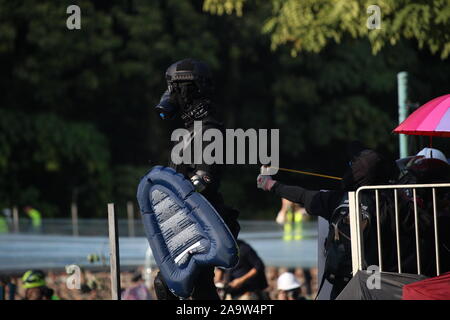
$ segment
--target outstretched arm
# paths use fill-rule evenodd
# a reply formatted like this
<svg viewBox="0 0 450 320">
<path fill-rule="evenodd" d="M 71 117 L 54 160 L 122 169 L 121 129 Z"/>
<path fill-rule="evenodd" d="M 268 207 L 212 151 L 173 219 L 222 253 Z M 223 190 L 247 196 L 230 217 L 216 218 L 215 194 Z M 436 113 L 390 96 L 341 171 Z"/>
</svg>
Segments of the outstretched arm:
<svg viewBox="0 0 450 320">
<path fill-rule="evenodd" d="M 293 202 L 298 203 L 307 208 L 310 206 L 312 199 L 321 191 L 314 191 L 303 188 L 299 186 L 289 186 L 275 180 L 269 175 L 264 175 L 260 174 L 257 178 L 257 187 L 265 191 L 271 191 L 281 197 Z"/>
<path fill-rule="evenodd" d="M 281 197 L 289 200 L 293 202 L 298 203 L 306 208 L 310 207 L 312 199 L 321 191 L 315 191 L 306 189 L 299 186 L 292 186 L 286 185 L 280 182 L 276 182 L 273 186 L 270 191 L 274 192 L 276 194 Z"/>
<path fill-rule="evenodd" d="M 301 205 L 305 207 L 307 213 L 314 216 L 321 216 L 328 220 L 330 215 L 340 202 L 344 193 L 336 191 L 314 191 L 298 186 L 289 186 L 275 180 L 269 175 L 262 175 L 260 174 L 257 179 L 257 187 L 265 191 L 269 191 L 273 192 L 279 196 Z"/>
</svg>

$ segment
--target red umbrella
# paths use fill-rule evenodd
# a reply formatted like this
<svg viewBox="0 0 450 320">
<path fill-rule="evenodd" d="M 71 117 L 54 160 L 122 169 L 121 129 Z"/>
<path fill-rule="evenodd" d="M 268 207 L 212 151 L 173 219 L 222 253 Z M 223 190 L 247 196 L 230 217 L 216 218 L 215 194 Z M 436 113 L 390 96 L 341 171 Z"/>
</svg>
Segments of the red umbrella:
<svg viewBox="0 0 450 320">
<path fill-rule="evenodd" d="M 419 108 L 415 111 L 394 130 L 393 132 L 411 135 L 422 135 L 429 136 L 450 137 L 450 94 L 446 94 L 430 101 Z"/>
</svg>

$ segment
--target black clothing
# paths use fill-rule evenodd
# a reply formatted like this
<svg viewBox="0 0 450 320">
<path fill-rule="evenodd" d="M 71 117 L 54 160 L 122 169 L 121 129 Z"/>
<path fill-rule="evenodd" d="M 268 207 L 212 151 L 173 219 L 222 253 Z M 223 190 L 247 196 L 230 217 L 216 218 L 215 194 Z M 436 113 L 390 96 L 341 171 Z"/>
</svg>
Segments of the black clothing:
<svg viewBox="0 0 450 320">
<path fill-rule="evenodd" d="M 431 189 L 416 189 L 417 207 L 419 222 L 419 236 L 421 263 L 421 273 L 428 276 L 436 276 L 436 259 L 435 254 L 433 200 Z M 399 222 L 402 259 L 402 272 L 417 273 L 417 262 L 415 232 L 414 202 L 413 189 L 403 189 L 399 190 L 399 207 L 400 217 Z M 396 184 L 415 184 L 446 183 L 450 181 L 450 166 L 441 160 L 435 159 L 425 158 L 420 157 L 412 157 L 404 169 L 401 176 Z M 450 271 L 450 234 L 448 231 L 450 227 L 450 193 L 448 188 L 436 188 L 436 205 L 438 221 L 438 225 L 440 264 L 440 273 Z"/>
<path fill-rule="evenodd" d="M 220 215 L 228 227 L 235 238 L 237 238 L 240 228 L 239 224 L 237 220 L 239 212 L 233 208 L 226 206 L 219 190 L 222 171 L 221 165 L 217 164 L 213 164 L 209 165 L 203 162 L 200 164 L 195 164 L 191 161 L 192 164 L 175 164 L 170 160 L 168 165 L 179 173 L 183 174 L 185 178 L 190 179 L 201 171 L 204 173 L 205 180 L 205 187 L 201 194 L 207 199 Z M 209 266 L 202 268 L 194 282 L 194 289 L 191 297 L 195 300 L 220 300 L 214 282 L 214 267 Z M 210 116 L 202 120 L 202 135 L 205 130 L 213 128 L 223 132 L 223 125 Z M 162 294 L 158 295 L 158 299 L 171 300 L 176 298 L 168 289 L 159 274 L 158 283 L 154 282 L 156 288 L 157 283 Z M 194 124 L 190 123 L 186 128 L 192 137 L 194 133 Z M 192 148 L 191 153 L 193 156 L 193 139 L 187 148 Z M 203 148 L 202 153 L 208 143 L 203 142 Z"/>
<path fill-rule="evenodd" d="M 329 223 L 336 208 L 343 203 L 343 199 L 347 192 L 355 190 L 362 186 L 388 183 L 389 179 L 394 172 L 395 163 L 391 163 L 383 159 L 379 154 L 372 150 L 355 150 L 355 155 L 352 159 L 350 168 L 343 178 L 343 188 L 340 190 L 326 191 L 315 191 L 296 186 L 287 186 L 277 181 L 270 190 L 281 197 L 300 204 L 304 206 L 308 214 L 315 216 L 320 216 L 327 220 Z M 366 219 L 367 224 L 364 228 L 363 236 L 364 248 L 364 266 L 379 265 L 377 250 L 377 239 L 375 203 L 373 192 L 361 192 L 360 199 L 361 215 Z M 395 250 L 393 247 L 394 240 L 392 231 L 389 227 L 381 229 L 381 235 L 383 250 L 383 270 L 395 268 Z M 380 209 L 380 221 L 382 225 L 392 226 L 392 200 L 387 192 L 379 191 Z M 342 290 L 347 282 L 342 282 L 336 281 L 333 286 L 332 293 L 333 300 Z"/>
<path fill-rule="evenodd" d="M 209 165 L 203 162 L 200 164 L 195 164 L 191 161 L 192 164 L 174 164 L 170 158 L 168 166 L 180 173 L 187 179 L 191 179 L 199 171 L 205 172 L 207 178 L 206 187 L 201 193 L 211 204 L 215 208 L 226 224 L 235 238 L 237 238 L 240 228 L 238 221 L 239 211 L 226 205 L 219 190 L 222 172 L 222 166 L 219 164 L 213 164 Z M 192 299 L 197 300 L 218 300 L 219 298 L 214 282 L 214 267 L 203 267 L 197 278 L 194 282 L 194 290 L 192 295 Z M 155 281 L 155 290 L 157 284 L 161 293 L 157 295 L 159 300 L 170 300 L 177 299 L 168 289 L 158 272 L 158 283 Z M 221 123 L 215 120 L 211 115 L 202 120 L 202 135 L 205 130 L 213 128 L 223 132 L 223 127 Z M 193 135 L 194 131 L 194 124 L 192 123 L 185 128 Z M 191 152 L 193 158 L 193 139 L 187 149 L 192 147 Z M 203 151 L 209 143 L 203 142 Z"/>
<path fill-rule="evenodd" d="M 344 191 L 315 191 L 306 189 L 299 186 L 289 186 L 277 181 L 272 188 L 271 191 L 281 197 L 293 202 L 298 203 L 304 207 L 308 214 L 315 216 L 320 216 L 328 221 L 332 213 L 341 201 L 345 193 Z"/>
<path fill-rule="evenodd" d="M 227 281 L 231 282 L 232 281 L 243 276 L 248 273 L 251 269 L 255 268 L 257 270 L 257 274 L 253 277 L 249 279 L 244 283 L 242 287 L 229 291 L 233 295 L 239 296 L 247 292 L 256 292 L 264 290 L 268 285 L 267 280 L 265 274 L 265 266 L 262 260 L 250 245 L 243 241 L 238 239 L 237 242 L 239 246 L 239 250 L 240 254 L 238 263 L 235 267 L 231 269 L 226 272 Z"/>
<path fill-rule="evenodd" d="M 206 187 L 201 193 L 211 204 L 217 211 L 229 228 L 235 238 L 237 238 L 240 228 L 240 227 L 237 221 L 239 213 L 236 209 L 230 207 L 225 204 L 222 195 L 219 190 L 221 181 L 222 171 L 222 165 L 218 164 L 207 164 L 203 162 L 200 164 L 195 164 L 191 160 L 192 164 L 175 164 L 171 161 L 169 161 L 169 166 L 173 168 L 178 172 L 184 175 L 187 179 L 191 179 L 199 171 L 205 172 L 207 178 Z M 201 134 L 208 129 L 217 129 L 224 133 L 223 125 L 211 116 L 209 116 L 202 120 L 202 130 Z M 194 133 L 194 124 L 191 124 L 185 128 L 191 133 L 191 137 Z M 203 141 L 203 150 L 207 147 L 209 143 Z M 191 142 L 188 148 L 190 148 L 194 141 Z M 223 152 L 225 158 L 225 152 Z"/>
<path fill-rule="evenodd" d="M 329 222 L 335 209 L 341 204 L 346 191 L 313 191 L 294 186 L 287 186 L 277 181 L 272 190 L 279 196 L 298 203 L 304 206 L 308 214 L 316 216 L 321 216 Z M 381 235 L 383 252 L 382 263 L 383 271 L 389 271 L 394 272 L 397 266 L 396 261 L 395 234 L 392 229 L 394 218 L 393 214 L 394 210 L 391 206 L 393 202 L 388 192 L 379 191 L 380 209 L 380 223 L 383 227 L 381 229 Z M 368 224 L 364 229 L 364 259 L 363 263 L 365 267 L 372 265 L 379 265 L 378 256 L 375 204 L 374 193 L 369 191 L 360 193 L 360 206 L 367 209 L 359 211 L 362 218 L 367 217 Z M 335 299 L 345 286 L 346 282 L 342 281 L 333 284 L 331 299 Z"/>
<path fill-rule="evenodd" d="M 398 169 L 394 161 L 388 161 L 378 153 L 372 150 L 363 150 L 351 161 L 350 169 L 344 174 L 342 182 L 343 189 L 347 191 L 354 191 L 363 186 L 384 184 L 389 182 L 394 176 L 398 175 Z"/>
<path fill-rule="evenodd" d="M 321 191 L 316 191 L 310 190 L 297 186 L 287 186 L 277 181 L 270 190 L 281 197 L 304 206 L 308 214 L 315 216 L 320 216 L 329 221 L 331 215 L 335 209 L 341 202 L 344 195 L 349 191 L 355 190 L 361 186 L 387 183 L 393 171 L 391 169 L 395 164 L 385 161 L 377 152 L 370 150 L 365 150 L 358 153 L 358 155 L 354 158 L 348 171 L 344 176 L 343 188 L 341 190 Z M 388 171 L 383 171 L 385 169 Z"/>
<path fill-rule="evenodd" d="M 191 296 L 193 300 L 221 300 L 218 294 L 217 289 L 214 283 L 214 267 L 209 266 L 201 269 L 194 283 L 194 290 Z"/>
<path fill-rule="evenodd" d="M 176 164 L 170 160 L 169 166 L 192 182 L 196 190 L 206 198 L 221 216 L 235 238 L 237 238 L 240 228 L 237 218 L 240 212 L 225 205 L 223 198 L 219 190 L 221 178 L 221 164 L 207 164 L 203 161 L 199 164 L 195 164 L 194 159 L 198 158 L 199 154 L 193 154 L 201 151 L 194 148 L 194 141 L 200 139 L 203 148 L 201 155 L 203 159 L 204 149 L 209 145 L 202 140 L 203 132 L 209 129 L 216 129 L 224 132 L 223 125 L 213 118 L 213 107 L 211 99 L 213 90 L 212 76 L 207 63 L 192 59 L 185 59 L 172 64 L 166 72 L 167 89 L 155 109 L 162 119 L 172 119 L 178 115 L 184 122 L 184 127 L 188 130 L 190 141 L 184 149 L 188 148 L 191 153 L 190 165 L 186 163 Z M 194 290 L 191 298 L 196 300 L 219 299 L 214 282 L 214 267 L 203 267 L 194 282 Z M 162 297 L 169 299 L 173 298 L 160 275 L 154 287 L 158 284 Z M 200 121 L 202 132 L 195 132 L 195 122 Z M 178 140 L 175 144 L 181 143 Z"/>
<path fill-rule="evenodd" d="M 202 193 L 212 204 L 214 203 L 218 204 L 223 202 L 219 190 L 222 172 L 222 165 L 218 164 L 207 164 L 203 161 L 199 164 L 194 164 L 194 154 L 193 141 L 192 139 L 186 149 L 191 148 L 191 164 L 174 164 L 170 158 L 169 162 L 169 166 L 185 176 L 188 179 L 192 178 L 198 170 L 202 170 L 208 174 L 209 180 L 207 187 Z M 194 125 L 193 123 L 185 127 L 190 133 L 190 138 L 194 139 L 196 138 L 200 139 L 204 132 L 209 129 L 216 129 L 225 132 L 222 124 L 211 116 L 209 116 L 201 121 L 202 128 L 202 132 L 194 132 Z M 202 142 L 203 148 L 202 152 L 210 143 L 204 141 Z M 177 140 L 174 145 L 179 143 Z M 194 137 L 195 134 L 198 137 Z"/>
</svg>

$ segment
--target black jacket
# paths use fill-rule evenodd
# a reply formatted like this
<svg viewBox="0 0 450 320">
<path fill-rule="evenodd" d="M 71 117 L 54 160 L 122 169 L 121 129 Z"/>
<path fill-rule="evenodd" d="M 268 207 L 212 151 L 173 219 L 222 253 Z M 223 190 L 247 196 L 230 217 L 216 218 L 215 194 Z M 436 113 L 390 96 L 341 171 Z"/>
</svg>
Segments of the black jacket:
<svg viewBox="0 0 450 320">
<path fill-rule="evenodd" d="M 239 211 L 226 205 L 222 195 L 219 190 L 222 176 L 223 165 L 219 164 L 206 164 L 203 160 L 201 164 L 193 164 L 193 160 L 191 164 L 174 164 L 170 159 L 169 166 L 173 168 L 178 172 L 184 175 L 188 179 L 192 178 L 200 170 L 206 173 L 210 182 L 206 185 L 206 187 L 201 193 L 213 206 L 221 216 L 229 228 L 233 235 L 237 238 L 240 228 L 240 227 L 237 221 L 239 215 Z M 217 129 L 224 133 L 224 129 L 221 123 L 211 116 L 208 116 L 202 120 L 202 133 L 209 129 Z M 190 123 L 186 128 L 192 136 L 194 132 L 194 124 Z M 194 156 L 193 139 L 190 143 L 192 159 Z M 210 142 L 202 142 L 203 152 Z M 225 158 L 225 148 L 223 154 Z"/>
</svg>

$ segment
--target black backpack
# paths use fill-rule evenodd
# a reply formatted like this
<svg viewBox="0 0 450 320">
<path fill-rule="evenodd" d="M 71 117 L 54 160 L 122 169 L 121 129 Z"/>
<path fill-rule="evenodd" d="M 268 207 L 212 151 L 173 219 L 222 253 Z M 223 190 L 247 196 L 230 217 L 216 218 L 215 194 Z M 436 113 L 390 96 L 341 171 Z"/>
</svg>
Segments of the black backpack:
<svg viewBox="0 0 450 320">
<path fill-rule="evenodd" d="M 349 212 L 348 196 L 346 194 L 337 208 L 333 212 L 329 221 L 329 229 L 324 248 L 326 257 L 323 278 L 328 280 L 331 284 L 335 284 L 337 282 L 346 283 L 352 278 L 352 268 L 351 245 L 350 235 Z"/>
<path fill-rule="evenodd" d="M 324 243 L 325 259 L 324 271 L 321 283 L 319 287 L 319 293 L 325 281 L 326 280 L 337 287 L 343 288 L 352 279 L 352 259 L 348 194 L 346 193 L 343 197 L 340 203 L 334 210 L 329 219 L 329 228 L 328 235 Z M 375 200 L 371 192 L 361 192 L 359 201 L 361 225 L 363 229 L 363 241 L 364 247 L 363 268 L 372 265 L 378 265 L 377 240 L 375 217 Z M 393 243 L 390 222 L 390 217 L 393 211 L 392 201 L 384 192 L 380 192 L 380 214 L 383 243 Z M 392 265 L 393 258 L 395 251 L 383 247 L 383 265 L 387 267 Z"/>
<path fill-rule="evenodd" d="M 352 277 L 352 264 L 351 245 L 350 234 L 349 211 L 349 206 L 348 195 L 345 194 L 340 203 L 334 210 L 329 219 L 329 228 L 327 237 L 324 243 L 324 248 L 325 262 L 323 274 L 316 297 L 317 299 L 326 280 L 334 286 L 342 288 L 349 282 Z"/>
<path fill-rule="evenodd" d="M 326 257 L 324 271 L 324 279 L 326 279 L 332 284 L 338 283 L 342 285 L 348 283 L 352 277 L 352 262 L 351 243 L 350 226 L 349 207 L 348 194 L 345 194 L 338 207 L 333 212 L 330 218 L 328 235 L 325 241 L 325 255 Z M 369 207 L 371 203 L 367 197 L 363 193 L 360 205 L 360 215 L 362 215 L 363 237 L 366 238 L 369 230 L 368 226 L 369 224 L 363 221 L 370 222 Z"/>
</svg>

